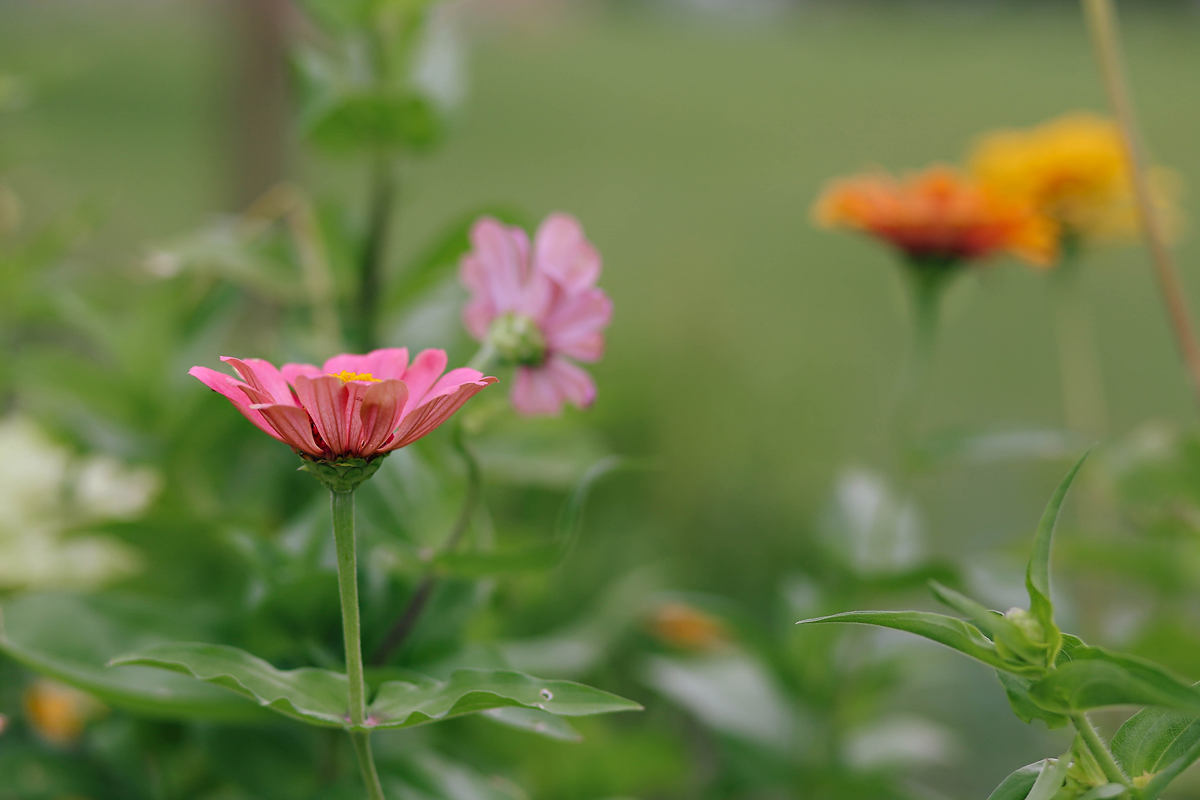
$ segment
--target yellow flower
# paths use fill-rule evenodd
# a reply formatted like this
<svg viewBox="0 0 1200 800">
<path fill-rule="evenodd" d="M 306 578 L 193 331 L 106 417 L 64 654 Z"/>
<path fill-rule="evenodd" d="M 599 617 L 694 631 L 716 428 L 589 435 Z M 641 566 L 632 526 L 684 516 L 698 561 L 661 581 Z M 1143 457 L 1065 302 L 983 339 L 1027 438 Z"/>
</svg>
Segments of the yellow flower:
<svg viewBox="0 0 1200 800">
<path fill-rule="evenodd" d="M 979 180 L 998 192 L 1029 203 L 1055 225 L 1060 239 L 1081 239 L 1108 238 L 1132 234 L 1138 229 L 1129 166 L 1116 125 L 1103 117 L 1077 111 L 1030 129 L 998 131 L 986 135 L 979 140 L 970 159 L 970 168 Z M 1157 202 L 1165 208 L 1172 205 L 1170 188 L 1165 174 L 1151 175 L 1156 184 Z"/>
<path fill-rule="evenodd" d="M 998 252 L 1009 252 L 1035 265 L 1047 265 L 1053 260 L 1057 243 L 1054 233 L 1026 202 L 1003 195 L 950 167 L 938 165 L 898 178 L 882 171 L 843 178 L 830 183 L 812 210 L 817 224 L 860 231 L 887 242 L 916 262 L 953 264 L 984 259 Z"/>
</svg>

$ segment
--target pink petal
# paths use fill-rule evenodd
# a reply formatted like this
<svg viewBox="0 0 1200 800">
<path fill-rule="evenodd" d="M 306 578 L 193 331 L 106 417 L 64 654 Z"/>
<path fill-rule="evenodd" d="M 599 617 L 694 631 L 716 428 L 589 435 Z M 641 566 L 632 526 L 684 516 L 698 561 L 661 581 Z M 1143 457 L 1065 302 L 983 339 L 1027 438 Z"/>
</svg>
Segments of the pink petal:
<svg viewBox="0 0 1200 800">
<path fill-rule="evenodd" d="M 350 381 L 345 383 L 346 389 L 346 399 L 345 412 L 347 421 L 346 452 L 355 454 L 359 452 L 363 434 L 361 408 L 367 391 L 377 383 L 368 381 Z"/>
<path fill-rule="evenodd" d="M 301 404 L 308 413 L 327 447 L 336 455 L 343 455 L 347 453 L 349 428 L 346 410 L 349 391 L 339 378 L 324 375 L 312 378 L 302 375 L 297 377 L 294 385 Z"/>
<path fill-rule="evenodd" d="M 506 226 L 491 217 L 484 217 L 473 225 L 470 235 L 473 250 L 462 261 L 460 272 L 462 282 L 477 295 L 485 298 L 500 313 L 515 309 L 520 302 L 522 290 L 528 270 L 528 236 L 518 228 Z"/>
<path fill-rule="evenodd" d="M 299 406 L 288 404 L 262 404 L 251 407 L 261 413 L 279 433 L 284 442 L 316 458 L 324 455 L 312 436 L 312 422 L 307 412 Z"/>
<path fill-rule="evenodd" d="M 418 354 L 403 376 L 404 381 L 408 387 L 409 393 L 406 405 L 406 411 L 423 404 L 425 396 L 446 368 L 448 360 L 446 353 L 442 350 L 434 349 L 427 349 Z"/>
<path fill-rule="evenodd" d="M 261 430 L 280 441 L 285 441 L 266 420 L 260 412 L 252 408 L 248 398 L 241 388 L 246 385 L 229 375 L 201 366 L 195 366 L 189 370 L 189 374 L 198 379 L 209 388 L 224 396 L 251 422 Z"/>
<path fill-rule="evenodd" d="M 522 415 L 560 415 L 564 402 L 569 401 L 578 407 L 585 408 L 593 404 L 596 394 L 596 386 L 588 373 L 565 359 L 551 356 L 542 366 L 535 368 L 522 367 L 518 369 L 511 397 L 515 409 Z"/>
<path fill-rule="evenodd" d="M 404 406 L 408 396 L 408 387 L 400 380 L 387 380 L 370 385 L 365 393 L 359 411 L 361 421 L 362 439 L 360 450 L 363 457 L 369 457 L 375 454 L 387 441 L 399 423 Z"/>
<path fill-rule="evenodd" d="M 321 369 L 312 364 L 294 363 L 287 363 L 282 366 L 280 371 L 285 379 L 290 385 L 295 386 L 296 378 L 302 375 L 308 377 L 313 378 L 318 377 L 324 374 Z"/>
<path fill-rule="evenodd" d="M 426 394 L 424 400 L 426 402 L 439 396 L 453 392 L 462 384 L 471 383 L 477 383 L 483 379 L 483 373 L 472 368 L 462 367 L 450 371 L 437 380 Z"/>
<path fill-rule="evenodd" d="M 483 341 L 486 337 L 492 323 L 498 315 L 490 300 L 486 297 L 476 296 L 469 300 L 464 306 L 462 316 L 464 324 L 469 334 L 477 341 Z"/>
<path fill-rule="evenodd" d="M 581 225 L 574 216 L 559 213 L 550 215 L 541 225 L 536 235 L 534 261 L 536 270 L 550 276 L 571 295 L 593 287 L 599 278 L 602 265 L 601 258 L 595 247 L 586 239 Z"/>
<path fill-rule="evenodd" d="M 221 357 L 222 361 L 233 366 L 247 383 L 272 398 L 270 402 L 291 405 L 296 405 L 288 382 L 277 368 L 272 364 L 262 359 L 240 359 L 229 357 Z"/>
<path fill-rule="evenodd" d="M 613 310 L 612 301 L 602 289 L 591 289 L 580 294 L 565 298 L 555 307 L 542 326 L 543 331 L 551 350 L 584 361 L 595 361 L 603 354 L 604 340 L 601 332 L 611 321 Z"/>
<path fill-rule="evenodd" d="M 478 382 L 462 384 L 450 394 L 442 395 L 404 415 L 393 439 L 382 450 L 389 451 L 403 447 L 421 438 L 434 430 L 451 416 L 468 400 L 487 386 L 497 382 L 497 378 L 485 377 Z"/>
<path fill-rule="evenodd" d="M 345 371 L 356 373 L 369 373 L 370 355 L 346 354 L 339 354 L 325 361 L 321 370 L 323 374 L 335 375 Z"/>
<path fill-rule="evenodd" d="M 367 355 L 367 362 L 370 369 L 365 370 L 379 381 L 402 379 L 407 367 L 409 354 L 407 348 L 386 348 L 374 350 Z"/>
</svg>

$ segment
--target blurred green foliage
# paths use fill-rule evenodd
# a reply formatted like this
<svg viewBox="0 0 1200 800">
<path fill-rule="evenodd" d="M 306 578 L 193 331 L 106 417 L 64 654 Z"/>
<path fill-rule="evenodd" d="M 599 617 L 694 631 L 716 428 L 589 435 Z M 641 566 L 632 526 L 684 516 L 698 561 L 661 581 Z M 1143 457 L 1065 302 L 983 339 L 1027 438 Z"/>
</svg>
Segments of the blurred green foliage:
<svg viewBox="0 0 1200 800">
<path fill-rule="evenodd" d="M 10 659 L 0 664 L 0 799 L 358 797 L 343 742 L 256 715 L 239 725 L 152 720 L 125 710 L 106 659 L 157 642 L 191 638 L 245 647 L 280 668 L 340 668 L 340 634 L 326 501 L 284 447 L 261 436 L 184 373 L 226 352 L 295 360 L 322 357 L 355 327 L 355 269 L 369 221 L 367 174 L 379 151 L 398 159 L 393 245 L 384 262 L 378 337 L 385 345 L 446 346 L 455 362 L 470 357 L 451 276 L 469 224 L 482 210 L 525 225 L 558 208 L 577 214 L 606 258 L 604 284 L 618 306 L 594 413 L 530 422 L 504 417 L 502 391 L 479 407 L 477 449 L 488 487 L 474 542 L 501 555 L 449 558 L 424 620 L 392 662 L 443 678 L 452 661 L 588 681 L 645 704 L 646 713 L 579 723 L 585 742 L 539 718 L 469 719 L 378 737 L 389 797 L 404 798 L 781 798 L 982 797 L 1017 766 L 1068 748 L 1068 739 L 1014 721 L 988 669 L 960 670 L 949 654 L 885 637 L 791 628 L 794 619 L 858 607 L 906 607 L 933 577 L 1003 608 L 1020 600 L 1020 562 L 1031 524 L 1080 439 L 1063 431 L 1046 278 L 1006 264 L 956 287 L 933 381 L 929 469 L 909 488 L 886 479 L 886 418 L 906 328 L 901 287 L 889 255 L 867 243 L 812 230 L 806 209 L 828 176 L 878 163 L 896 169 L 960 157 L 977 133 L 1103 104 L 1081 23 L 1071 6 L 925 3 L 803 8 L 766 26 L 713 24 L 625 5 L 470 24 L 469 102 L 457 109 L 425 94 L 393 60 L 367 81 L 352 69 L 381 45 L 353 35 L 364 18 L 399 25 L 420 3 L 307 3 L 332 34 L 306 38 L 296 59 L 299 149 L 293 189 L 250 211 L 225 206 L 231 41 L 221 8 L 197 3 L 69 5 L 21 0 L 0 6 L 0 398 L 77 454 L 101 453 L 158 471 L 162 486 L 142 514 L 68 532 L 111 536 L 138 552 L 146 568 L 99 594 L 22 594 L 4 603 Z M 1056 556 L 1064 627 L 1200 677 L 1195 609 L 1200 459 L 1188 399 L 1143 253 L 1119 246 L 1090 256 L 1082 284 L 1095 316 L 1110 414 L 1110 434 L 1080 482 Z M 466 475 L 449 435 L 393 455 L 360 496 L 366 649 L 376 647 L 458 513 Z M 1195 12 L 1174 7 L 1129 16 L 1128 44 L 1147 135 L 1158 160 L 1200 184 Z M 26 667 L 83 683 L 115 707 L 66 748 L 39 739 L 21 705 L 34 676 Z M 501 557 L 545 549 L 572 484 L 612 452 L 654 459 L 654 471 L 616 474 L 595 485 L 584 528 L 565 558 L 547 573 Z M 654 615 L 670 603 L 698 609 L 724 631 L 698 650 L 666 635 Z M 163 672 L 131 686 L 234 713 L 237 699 Z M 1188 273 L 1198 257 L 1193 238 L 1179 249 Z M 414 43 L 401 36 L 383 49 L 411 55 Z"/>
</svg>

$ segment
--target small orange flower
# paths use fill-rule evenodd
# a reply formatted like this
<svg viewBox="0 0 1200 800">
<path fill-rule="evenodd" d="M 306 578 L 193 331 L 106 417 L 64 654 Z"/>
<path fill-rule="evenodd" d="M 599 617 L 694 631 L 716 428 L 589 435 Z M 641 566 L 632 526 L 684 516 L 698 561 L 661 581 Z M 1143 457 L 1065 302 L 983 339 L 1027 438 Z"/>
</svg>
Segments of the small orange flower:
<svg viewBox="0 0 1200 800">
<path fill-rule="evenodd" d="M 729 636 L 723 624 L 715 618 L 689 605 L 681 603 L 669 603 L 657 608 L 650 622 L 650 627 L 654 636 L 666 644 L 680 649 L 700 652 L 710 650 L 729 641 Z"/>
<path fill-rule="evenodd" d="M 41 738 L 54 745 L 63 746 L 71 745 L 79 739 L 87 722 L 100 714 L 103 708 L 94 698 L 73 688 L 48 679 L 38 679 L 24 692 L 23 705 L 28 721 Z"/>
<path fill-rule="evenodd" d="M 825 190 L 814 207 L 815 220 L 823 226 L 861 231 L 888 242 L 917 262 L 946 265 L 979 260 L 1000 252 L 1009 252 L 1034 265 L 1048 265 L 1053 259 L 1056 246 L 1053 227 L 1027 204 L 990 190 L 949 166 L 937 165 L 899 179 L 883 171 L 836 180 Z"/>
</svg>

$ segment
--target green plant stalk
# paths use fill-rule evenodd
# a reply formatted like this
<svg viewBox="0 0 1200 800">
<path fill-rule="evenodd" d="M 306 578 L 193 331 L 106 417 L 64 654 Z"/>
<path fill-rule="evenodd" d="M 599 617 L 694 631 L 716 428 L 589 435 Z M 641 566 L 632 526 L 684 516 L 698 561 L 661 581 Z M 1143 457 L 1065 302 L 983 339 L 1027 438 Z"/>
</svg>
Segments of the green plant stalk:
<svg viewBox="0 0 1200 800">
<path fill-rule="evenodd" d="M 921 412 L 927 393 L 938 336 L 940 307 L 944 290 L 953 274 L 952 267 L 931 266 L 915 263 L 906 264 L 906 276 L 909 280 L 913 301 L 913 326 L 912 343 L 901 378 L 893 418 L 893 434 L 896 450 L 901 456 L 901 464 L 910 465 L 918 435 Z"/>
<path fill-rule="evenodd" d="M 1167 243 L 1164 224 L 1151 192 L 1147 175 L 1148 160 L 1139 134 L 1121 48 L 1114 4 L 1112 0 L 1081 0 L 1111 106 L 1117 121 L 1123 148 L 1130 168 L 1135 201 L 1144 241 L 1151 255 L 1160 290 L 1181 357 L 1188 372 L 1196 398 L 1200 403 L 1200 347 L 1178 267 Z"/>
<path fill-rule="evenodd" d="M 352 728 L 351 737 L 370 800 L 385 800 L 372 756 L 368 731 L 363 730 L 366 714 L 366 688 L 364 679 L 358 595 L 353 491 L 345 492 L 331 491 L 332 516 L 338 569 L 338 580 L 342 614 L 346 665 L 348 681 L 349 717 Z"/>
<path fill-rule="evenodd" d="M 1071 714 L 1070 718 L 1090 754 L 1094 757 L 1110 782 L 1132 787 L 1130 779 L 1123 773 L 1107 746 L 1103 741 L 1085 713 L 1081 712 Z"/>
<path fill-rule="evenodd" d="M 1101 374 L 1090 317 L 1083 292 L 1079 243 L 1064 242 L 1061 261 L 1054 269 L 1051 277 L 1054 284 L 1056 327 L 1065 420 L 1069 429 L 1100 437 L 1107 427 L 1107 418 Z"/>
</svg>

